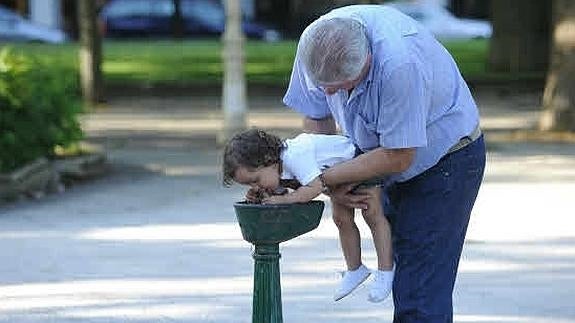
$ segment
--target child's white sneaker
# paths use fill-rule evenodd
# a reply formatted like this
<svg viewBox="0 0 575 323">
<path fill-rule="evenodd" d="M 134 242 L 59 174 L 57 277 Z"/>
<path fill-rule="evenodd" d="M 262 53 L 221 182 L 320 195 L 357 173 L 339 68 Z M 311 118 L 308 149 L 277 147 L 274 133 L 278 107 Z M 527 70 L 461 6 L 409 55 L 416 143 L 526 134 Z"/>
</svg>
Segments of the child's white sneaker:
<svg viewBox="0 0 575 323">
<path fill-rule="evenodd" d="M 351 293 L 355 289 L 363 282 L 368 278 L 371 273 L 367 267 L 362 264 L 358 269 L 351 271 L 346 271 L 344 272 L 340 283 L 338 287 L 335 292 L 334 301 L 338 301 Z"/>
<path fill-rule="evenodd" d="M 370 286 L 368 301 L 376 303 L 381 302 L 387 298 L 390 294 L 393 286 L 394 274 L 394 270 L 388 271 L 375 270 L 373 273 L 374 278 Z"/>
</svg>

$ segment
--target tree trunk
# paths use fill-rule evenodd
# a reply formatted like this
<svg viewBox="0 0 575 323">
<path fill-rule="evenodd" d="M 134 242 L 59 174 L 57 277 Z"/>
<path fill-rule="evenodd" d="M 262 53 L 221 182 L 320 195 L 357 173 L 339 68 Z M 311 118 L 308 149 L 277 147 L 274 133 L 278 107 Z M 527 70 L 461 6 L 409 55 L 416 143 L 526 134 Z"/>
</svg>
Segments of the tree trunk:
<svg viewBox="0 0 575 323">
<path fill-rule="evenodd" d="M 174 13 L 172 19 L 172 30 L 174 38 L 178 39 L 182 39 L 184 36 L 184 20 L 182 15 L 181 6 L 181 0 L 173 0 L 174 9 Z"/>
<path fill-rule="evenodd" d="M 103 101 L 103 80 L 101 70 L 102 53 L 101 44 L 101 39 L 97 24 L 97 8 L 94 0 L 78 0 L 78 13 L 80 45 L 79 51 L 80 73 L 83 97 L 85 102 L 91 106 Z"/>
<path fill-rule="evenodd" d="M 551 5 L 548 1 L 534 0 L 507 0 L 503 1 L 491 1 L 491 10 L 493 30 L 490 46 L 489 69 L 498 72 L 542 72 L 547 69 L 549 52 L 549 30 L 551 13 L 550 12 Z"/>
<path fill-rule="evenodd" d="M 24 0 L 17 0 L 16 3 L 16 11 L 21 15 L 26 17 L 28 12 L 28 1 Z"/>
<path fill-rule="evenodd" d="M 224 143 L 237 132 L 243 130 L 247 127 L 246 115 L 247 105 L 245 73 L 244 63 L 245 59 L 244 50 L 244 42 L 245 38 L 241 26 L 242 15 L 239 1 L 235 0 L 228 0 L 225 3 L 226 19 L 225 31 L 223 37 L 224 45 L 222 55 L 224 66 L 223 99 L 223 106 L 224 122 L 223 129 L 217 138 L 218 143 Z"/>
<path fill-rule="evenodd" d="M 540 122 L 540 130 L 567 131 L 575 131 L 575 1 L 569 0 L 553 0 L 553 30 L 551 60 L 551 64 L 547 78 L 543 99 L 543 106 L 544 110 Z"/>
</svg>

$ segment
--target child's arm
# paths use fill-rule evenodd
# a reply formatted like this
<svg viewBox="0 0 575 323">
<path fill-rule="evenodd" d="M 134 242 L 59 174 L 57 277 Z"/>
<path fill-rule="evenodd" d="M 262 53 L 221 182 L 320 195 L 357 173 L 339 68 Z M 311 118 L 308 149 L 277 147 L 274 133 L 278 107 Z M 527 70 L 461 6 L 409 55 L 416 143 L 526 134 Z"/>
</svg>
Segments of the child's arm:
<svg viewBox="0 0 575 323">
<path fill-rule="evenodd" d="M 318 196 L 322 191 L 322 185 L 319 177 L 312 180 L 309 184 L 300 186 L 299 188 L 287 194 L 281 195 L 276 195 L 268 197 L 263 199 L 263 204 L 281 204 L 298 203 L 302 203 L 307 202 Z"/>
</svg>

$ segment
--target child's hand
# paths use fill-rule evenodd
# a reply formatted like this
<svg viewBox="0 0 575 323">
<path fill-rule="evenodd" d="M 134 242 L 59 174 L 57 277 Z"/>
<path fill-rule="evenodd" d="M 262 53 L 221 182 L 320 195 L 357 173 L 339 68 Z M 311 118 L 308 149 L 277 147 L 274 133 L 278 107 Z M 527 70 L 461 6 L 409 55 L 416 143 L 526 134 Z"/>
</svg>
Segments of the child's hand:
<svg viewBox="0 0 575 323">
<path fill-rule="evenodd" d="M 246 193 L 245 197 L 247 202 L 254 203 L 259 203 L 260 200 L 259 195 L 260 195 L 257 188 L 250 188 Z"/>
<path fill-rule="evenodd" d="M 250 188 L 246 193 L 245 197 L 248 202 L 253 203 L 258 203 L 256 204 L 262 203 L 263 199 L 269 196 L 270 194 L 263 189 L 259 188 Z"/>
<path fill-rule="evenodd" d="M 290 203 L 290 202 L 286 196 L 287 195 L 275 195 L 271 196 L 263 198 L 262 203 L 263 204 L 279 204 Z"/>
</svg>

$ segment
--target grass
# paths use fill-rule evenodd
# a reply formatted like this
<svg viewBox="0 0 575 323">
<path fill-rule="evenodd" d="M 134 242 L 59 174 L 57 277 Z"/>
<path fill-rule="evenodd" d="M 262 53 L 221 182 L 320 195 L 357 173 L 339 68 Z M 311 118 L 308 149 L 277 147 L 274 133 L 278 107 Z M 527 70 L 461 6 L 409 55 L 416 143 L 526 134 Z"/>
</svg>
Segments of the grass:
<svg viewBox="0 0 575 323">
<path fill-rule="evenodd" d="M 221 58 L 222 44 L 216 40 L 202 40 L 180 41 L 157 40 L 153 41 L 105 41 L 103 45 L 104 58 L 103 63 L 104 76 L 108 85 L 140 85 L 148 86 L 172 84 L 177 85 L 210 84 L 219 84 L 222 79 L 223 64 Z M 294 40 L 275 43 L 267 43 L 255 41 L 248 41 L 245 48 L 246 56 L 246 75 L 249 83 L 262 83 L 274 85 L 284 85 L 288 83 L 297 44 Z M 445 43 L 446 48 L 452 53 L 466 79 L 505 80 L 528 77 L 533 75 L 500 74 L 486 72 L 489 40 L 471 40 Z M 16 44 L 12 45 L 16 50 L 31 54 L 51 65 L 56 65 L 77 70 L 78 62 L 78 45 L 74 43 L 62 45 L 32 44 Z"/>
<path fill-rule="evenodd" d="M 222 45 L 219 41 L 106 41 L 103 45 L 104 58 L 102 67 L 105 79 L 110 85 L 119 84 L 150 85 L 171 83 L 176 84 L 205 84 L 221 82 L 223 67 L 221 56 Z M 289 78 L 296 46 L 295 42 L 290 41 L 274 43 L 253 42 L 246 43 L 246 74 L 249 82 L 279 84 L 286 84 Z M 74 43 L 62 45 L 34 44 L 17 44 L 11 45 L 15 50 L 36 56 L 40 60 L 49 64 L 77 70 L 78 66 L 78 45 Z"/>
<path fill-rule="evenodd" d="M 468 80 L 490 82 L 496 82 L 523 81 L 542 80 L 544 76 L 544 72 L 519 72 L 513 73 L 493 72 L 488 70 L 489 40 L 481 39 L 476 40 L 447 42 L 443 44 L 453 56 L 457 63 L 465 79 Z"/>
<path fill-rule="evenodd" d="M 458 65 L 463 75 L 467 78 L 476 78 L 486 74 L 489 42 L 488 40 L 472 40 L 468 41 L 456 41 L 443 43 L 448 51 L 452 54 Z"/>
</svg>

